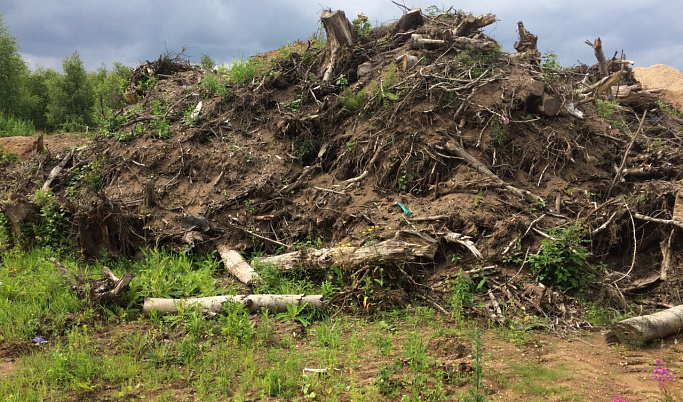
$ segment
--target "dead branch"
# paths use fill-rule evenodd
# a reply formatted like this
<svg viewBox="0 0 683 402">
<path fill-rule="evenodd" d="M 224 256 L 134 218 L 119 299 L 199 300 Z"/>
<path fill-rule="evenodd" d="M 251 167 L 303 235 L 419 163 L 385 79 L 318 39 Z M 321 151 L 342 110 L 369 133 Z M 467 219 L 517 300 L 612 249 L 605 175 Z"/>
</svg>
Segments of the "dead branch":
<svg viewBox="0 0 683 402">
<path fill-rule="evenodd" d="M 250 295 L 233 295 L 193 298 L 181 299 L 147 298 L 145 299 L 142 310 L 144 314 L 148 314 L 155 310 L 161 313 L 177 313 L 179 305 L 187 307 L 194 305 L 201 307 L 205 313 L 220 313 L 223 309 L 223 304 L 227 302 L 241 304 L 245 306 L 251 313 L 255 313 L 265 309 L 275 312 L 282 312 L 287 311 L 287 306 L 292 305 L 307 305 L 311 307 L 323 308 L 325 304 L 322 299 L 323 295 L 286 295 L 264 294 L 254 294 Z"/>
<path fill-rule="evenodd" d="M 73 156 L 75 149 L 71 149 L 58 165 L 53 168 L 48 176 L 48 177 L 44 184 L 43 183 L 42 189 L 45 190 L 49 188 L 51 184 L 54 180 L 61 172 L 69 161 Z"/>
<path fill-rule="evenodd" d="M 628 155 L 635 142 L 638 135 L 642 131 L 644 121 L 647 114 L 647 110 L 645 110 L 639 124 L 639 126 L 636 132 L 633 136 L 625 151 L 624 152 L 621 163 L 617 172 L 606 193 L 606 196 L 608 199 L 613 188 L 617 181 L 621 179 L 623 174 L 622 172 L 624 168 Z"/>
<path fill-rule="evenodd" d="M 609 75 L 608 71 L 607 64 L 604 53 L 602 47 L 602 43 L 600 38 L 598 37 L 592 43 L 588 40 L 585 41 L 586 44 L 590 46 L 594 49 L 594 53 L 596 57 L 600 74 L 600 78 L 607 77 Z"/>
<path fill-rule="evenodd" d="M 676 220 L 672 220 L 655 218 L 637 213 L 633 213 L 633 217 L 637 219 L 651 222 L 674 226 L 680 229 L 683 229 L 683 222 L 678 221 Z"/>
<path fill-rule="evenodd" d="M 235 277 L 243 283 L 247 285 L 252 285 L 260 281 L 260 277 L 256 272 L 242 257 L 236 250 L 231 249 L 226 245 L 218 245 L 217 250 L 223 261 L 225 268 Z"/>
</svg>

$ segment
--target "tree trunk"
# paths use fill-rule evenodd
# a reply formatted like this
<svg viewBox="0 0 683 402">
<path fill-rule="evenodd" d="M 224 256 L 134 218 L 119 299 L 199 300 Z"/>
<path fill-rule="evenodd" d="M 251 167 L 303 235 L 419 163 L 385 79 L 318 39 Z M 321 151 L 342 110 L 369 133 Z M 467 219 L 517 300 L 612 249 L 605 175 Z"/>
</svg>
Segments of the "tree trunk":
<svg viewBox="0 0 683 402">
<path fill-rule="evenodd" d="M 602 47 L 601 38 L 597 37 L 592 44 L 589 40 L 585 43 L 594 48 L 594 53 L 598 62 L 598 67 L 601 79 L 609 75 L 606 59 Z"/>
<path fill-rule="evenodd" d="M 481 28 L 489 25 L 497 21 L 496 15 L 488 13 L 483 15 L 474 16 L 470 14 L 464 17 L 458 26 L 454 31 L 454 35 L 457 37 L 462 37 L 467 36 L 473 32 Z"/>
<path fill-rule="evenodd" d="M 344 49 L 353 47 L 355 39 L 355 33 L 351 24 L 346 17 L 344 12 L 340 10 L 336 11 L 324 10 L 321 17 L 321 21 L 325 29 L 327 37 L 327 50 L 328 48 L 327 62 L 323 70 L 322 79 L 323 83 L 329 83 L 334 76 L 339 64 L 343 63 L 344 57 Z"/>
<path fill-rule="evenodd" d="M 462 37 L 456 37 L 452 39 L 454 47 L 458 49 L 475 49 L 480 50 L 486 52 L 490 52 L 499 49 L 498 43 L 492 40 L 488 39 L 481 39 Z"/>
<path fill-rule="evenodd" d="M 256 272 L 242 257 L 237 251 L 231 249 L 226 245 L 218 245 L 217 249 L 222 259 L 226 269 L 241 282 L 247 285 L 252 285 L 260 280 L 259 276 Z"/>
<path fill-rule="evenodd" d="M 422 16 L 421 9 L 417 8 L 409 11 L 404 14 L 400 19 L 396 25 L 394 29 L 394 33 L 406 32 L 415 29 L 421 25 L 422 25 L 424 21 Z"/>
<path fill-rule="evenodd" d="M 161 313 L 178 313 L 178 305 L 183 306 L 188 306 L 195 303 L 202 308 L 204 312 L 211 313 L 220 313 L 223 309 L 222 304 L 228 302 L 243 304 L 251 313 L 255 313 L 264 308 L 274 312 L 282 312 L 287 311 L 287 306 L 295 304 L 300 306 L 307 302 L 310 307 L 323 308 L 325 304 L 322 299 L 322 295 L 286 295 L 264 294 L 254 294 L 250 295 L 231 295 L 181 299 L 151 298 L 146 298 L 143 305 L 143 313 L 148 314 L 156 309 Z"/>
<path fill-rule="evenodd" d="M 641 345 L 653 340 L 665 337 L 683 329 L 683 304 L 675 307 L 649 315 L 629 318 L 613 324 L 612 329 L 605 334 L 605 338 L 608 343 L 613 343 L 617 342 L 624 343 L 631 345 Z"/>
<path fill-rule="evenodd" d="M 522 55 L 523 58 L 527 58 L 529 63 L 536 64 L 540 64 L 540 53 L 537 48 L 538 37 L 532 34 L 526 30 L 522 22 L 520 20 L 518 23 L 518 30 L 519 40 L 515 42 L 514 47 L 517 52 Z"/>
<path fill-rule="evenodd" d="M 561 108 L 561 103 L 559 99 L 551 95 L 543 94 L 540 98 L 530 103 L 527 108 L 529 112 L 543 114 L 547 116 L 554 116 L 558 114 Z"/>
<path fill-rule="evenodd" d="M 414 260 L 419 257 L 433 259 L 438 245 L 437 240 L 416 232 L 399 232 L 395 238 L 363 247 L 343 247 L 319 249 L 304 249 L 280 255 L 258 258 L 255 263 L 262 264 L 271 264 L 283 270 L 293 270 L 301 267 L 305 269 L 321 269 L 325 267 L 338 266 L 350 267 L 368 264 L 389 263 L 400 263 Z"/>
</svg>

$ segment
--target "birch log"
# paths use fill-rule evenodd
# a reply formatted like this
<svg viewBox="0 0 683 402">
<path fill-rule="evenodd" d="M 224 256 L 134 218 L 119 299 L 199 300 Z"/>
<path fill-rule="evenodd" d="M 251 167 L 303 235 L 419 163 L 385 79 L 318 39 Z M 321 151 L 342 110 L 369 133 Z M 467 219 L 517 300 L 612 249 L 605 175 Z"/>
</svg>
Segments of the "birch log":
<svg viewBox="0 0 683 402">
<path fill-rule="evenodd" d="M 242 257 L 237 251 L 231 249 L 225 245 L 218 245 L 217 250 L 223 260 L 225 268 L 235 277 L 244 284 L 249 285 L 255 284 L 256 282 L 260 281 L 260 277 L 256 272 Z"/>
<path fill-rule="evenodd" d="M 320 308 L 324 307 L 323 295 L 287 295 L 265 294 L 253 294 L 251 295 L 231 295 L 181 299 L 153 298 L 146 298 L 143 305 L 143 313 L 148 314 L 155 310 L 161 313 L 178 313 L 178 306 L 189 306 L 194 304 L 202 308 L 204 312 L 211 313 L 217 313 L 221 312 L 223 303 L 230 302 L 244 305 L 252 314 L 260 311 L 265 308 L 273 312 L 283 312 L 287 310 L 287 306 L 295 304 L 302 305 L 306 303 L 310 306 Z"/>
<path fill-rule="evenodd" d="M 683 329 L 683 304 L 675 307 L 649 315 L 629 318 L 613 324 L 612 329 L 605 334 L 605 340 L 609 343 L 621 342 L 631 345 L 640 345 L 653 340 L 665 337 Z"/>
<path fill-rule="evenodd" d="M 271 256 L 255 259 L 257 264 L 271 264 L 283 270 L 293 270 L 298 268 L 311 269 L 321 269 L 325 267 L 338 266 L 350 267 L 368 264 L 405 262 L 414 260 L 419 257 L 433 259 L 437 249 L 438 241 L 421 233 L 404 231 L 398 233 L 395 238 L 363 247 L 343 247 L 316 249 L 304 249 L 293 252 L 275 256 Z"/>
</svg>

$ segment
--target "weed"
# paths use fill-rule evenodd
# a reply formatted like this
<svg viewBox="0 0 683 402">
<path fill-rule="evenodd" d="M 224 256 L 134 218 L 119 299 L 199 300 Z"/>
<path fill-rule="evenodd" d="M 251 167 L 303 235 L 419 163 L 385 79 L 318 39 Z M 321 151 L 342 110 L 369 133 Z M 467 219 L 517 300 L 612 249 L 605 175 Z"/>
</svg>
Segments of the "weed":
<svg viewBox="0 0 683 402">
<path fill-rule="evenodd" d="M 542 240 L 539 250 L 536 254 L 528 257 L 527 262 L 530 266 L 533 274 L 541 281 L 546 281 L 563 289 L 576 288 L 593 278 L 596 270 L 587 270 L 588 251 L 583 244 L 589 241 L 581 239 L 584 231 L 579 221 L 566 228 L 550 231 L 552 238 Z"/>
<path fill-rule="evenodd" d="M 284 107 L 290 111 L 294 113 L 298 112 L 300 108 L 302 103 L 302 100 L 303 99 L 299 98 L 285 104 Z"/>
<path fill-rule="evenodd" d="M 343 90 L 345 90 L 348 86 L 349 83 L 346 77 L 345 77 L 342 73 L 336 81 L 335 80 L 335 85 L 338 89 Z M 315 78 L 311 81 L 314 81 L 318 78 Z"/>
<path fill-rule="evenodd" d="M 485 278 L 482 278 L 480 282 L 476 285 L 469 275 L 461 271 L 449 284 L 451 294 L 448 300 L 448 307 L 450 307 L 452 315 L 457 318 L 462 318 L 464 309 L 468 308 L 473 306 L 475 295 L 484 288 Z"/>
<path fill-rule="evenodd" d="M 656 381 L 661 394 L 660 401 L 671 402 L 682 400 L 681 389 L 677 387 L 676 380 L 673 375 L 665 365 L 665 363 L 660 359 L 656 359 L 655 362 L 656 367 L 652 372 L 651 379 Z"/>
<path fill-rule="evenodd" d="M 555 74 L 561 70 L 561 66 L 558 60 L 558 57 L 556 53 L 548 49 L 541 58 L 541 66 L 543 70 L 546 74 Z"/>
<path fill-rule="evenodd" d="M 222 312 L 219 318 L 219 322 L 222 335 L 228 338 L 233 344 L 242 345 L 247 345 L 255 337 L 255 324 L 251 322 L 249 312 L 243 305 L 235 303 L 224 303 Z"/>
<path fill-rule="evenodd" d="M 618 101 L 614 101 L 606 100 L 596 99 L 596 106 L 597 114 L 606 121 L 615 126 L 618 126 L 619 122 L 614 116 L 618 109 Z"/>
<path fill-rule="evenodd" d="M 349 112 L 349 113 L 353 113 L 361 109 L 365 105 L 366 99 L 366 89 L 360 90 L 357 94 L 350 88 L 345 88 L 343 92 L 338 96 L 343 106 L 343 109 Z"/>
<path fill-rule="evenodd" d="M 318 146 L 317 142 L 310 138 L 299 136 L 294 139 L 293 148 L 294 146 L 293 154 L 298 160 L 305 164 L 310 164 L 317 157 L 318 151 Z"/>
<path fill-rule="evenodd" d="M 509 142 L 509 128 L 508 124 L 510 119 L 504 118 L 498 119 L 494 118 L 491 123 L 491 128 L 493 137 L 496 144 L 500 146 L 504 145 Z"/>
<path fill-rule="evenodd" d="M 665 103 L 660 100 L 659 99 L 656 103 L 658 108 L 662 111 L 668 115 L 678 118 L 682 117 L 683 115 L 679 110 L 675 108 L 670 105 Z"/>
<path fill-rule="evenodd" d="M 352 21 L 352 25 L 357 35 L 359 42 L 363 42 L 372 32 L 372 25 L 368 21 L 368 17 L 361 13 Z"/>
<path fill-rule="evenodd" d="M 212 59 L 210 55 L 204 53 L 201 57 L 200 61 L 200 65 L 204 68 L 208 70 L 212 69 L 216 66 L 216 62 Z"/>
<path fill-rule="evenodd" d="M 195 114 L 196 106 L 191 105 L 190 103 L 183 113 L 183 124 L 187 125 L 188 126 L 193 126 L 198 122 L 200 118 L 200 114 L 196 113 Z"/>
<path fill-rule="evenodd" d="M 411 170 L 407 163 L 403 163 L 400 167 L 400 174 L 398 178 L 398 186 L 400 190 L 405 191 L 409 191 L 408 186 L 413 180 L 413 178 Z"/>
<path fill-rule="evenodd" d="M 310 309 L 308 309 L 308 301 L 300 305 L 294 303 L 287 305 L 286 312 L 278 313 L 275 317 L 286 322 L 299 322 L 302 326 L 307 327 L 311 324 L 311 317 L 312 317 Z"/>
<path fill-rule="evenodd" d="M 263 59 L 256 57 L 252 57 L 246 61 L 242 58 L 239 60 L 234 60 L 225 73 L 229 81 L 240 87 L 244 87 L 253 83 L 254 79 L 265 71 L 266 67 Z"/>
<path fill-rule="evenodd" d="M 68 219 L 66 211 L 60 206 L 56 196 L 52 192 L 49 188 L 44 190 L 37 190 L 34 195 L 35 202 L 41 207 L 40 212 L 41 220 L 39 226 L 35 228 L 35 238 L 37 246 L 49 246 L 60 247 L 65 245 L 67 239 L 66 234 L 66 230 L 68 223 Z"/>
<path fill-rule="evenodd" d="M 472 366 L 473 373 L 470 379 L 470 385 L 467 396 L 465 400 L 469 402 L 484 402 L 486 399 L 486 390 L 483 383 L 483 363 L 482 359 L 483 355 L 481 333 L 478 327 L 475 327 L 473 334 L 473 344 L 472 355 L 474 359 Z"/>
</svg>

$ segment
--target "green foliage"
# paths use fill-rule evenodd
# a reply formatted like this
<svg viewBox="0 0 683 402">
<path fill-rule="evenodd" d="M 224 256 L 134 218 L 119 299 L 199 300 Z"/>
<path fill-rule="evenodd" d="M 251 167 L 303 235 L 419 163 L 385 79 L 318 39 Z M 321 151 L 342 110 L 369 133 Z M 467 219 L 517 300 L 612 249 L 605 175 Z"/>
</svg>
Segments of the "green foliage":
<svg viewBox="0 0 683 402">
<path fill-rule="evenodd" d="M 227 337 L 233 343 L 239 345 L 246 345 L 255 337 L 255 325 L 250 319 L 250 314 L 247 308 L 241 304 L 228 302 L 223 304 L 223 310 L 219 318 L 219 322 L 222 335 Z"/>
<path fill-rule="evenodd" d="M 201 67 L 202 67 L 208 70 L 212 70 L 216 65 L 216 62 L 212 59 L 210 55 L 206 54 L 201 55 L 200 63 Z"/>
<path fill-rule="evenodd" d="M 234 60 L 225 73 L 228 80 L 239 87 L 244 87 L 252 84 L 252 83 L 257 76 L 264 73 L 266 67 L 263 59 L 257 57 L 253 57 L 246 61 L 242 58 L 239 60 Z"/>
<path fill-rule="evenodd" d="M 285 104 L 284 107 L 290 111 L 294 113 L 297 113 L 302 104 L 302 100 L 303 99 L 299 98 Z"/>
<path fill-rule="evenodd" d="M 674 107 L 661 101 L 662 100 L 657 100 L 656 104 L 659 109 L 665 113 L 669 115 L 674 117 L 679 118 L 683 116 L 683 113 Z"/>
<path fill-rule="evenodd" d="M 494 116 L 491 122 L 491 129 L 493 137 L 495 143 L 500 146 L 504 145 L 509 142 L 510 138 L 509 137 L 509 125 L 505 123 L 495 116 Z"/>
<path fill-rule="evenodd" d="M 154 248 L 143 251 L 144 257 L 134 265 L 137 274 L 135 281 L 131 282 L 131 292 L 133 296 L 133 303 L 140 302 L 146 297 L 183 298 L 193 296 L 213 296 L 219 294 L 219 290 L 215 286 L 218 281 L 212 277 L 219 265 L 218 261 L 214 260 L 212 256 L 193 258 L 184 253 L 176 254 Z"/>
<path fill-rule="evenodd" d="M 31 122 L 12 117 L 6 117 L 0 113 L 0 137 L 23 136 L 32 136 L 35 130 Z"/>
<path fill-rule="evenodd" d="M 50 248 L 35 248 L 28 251 L 13 249 L 0 253 L 0 278 L 2 278 L 0 286 L 0 343 L 24 341 L 38 335 L 46 336 L 46 332 L 59 333 L 73 324 L 74 313 L 81 311 L 86 307 L 85 302 L 79 300 L 70 289 L 49 258 L 55 256 L 55 251 Z M 70 262 L 60 258 L 63 264 L 69 266 Z M 49 318 L 49 322 L 40 324 L 45 318 Z"/>
<path fill-rule="evenodd" d="M 35 236 L 36 244 L 42 247 L 49 246 L 57 248 L 65 246 L 67 241 L 67 229 L 69 221 L 65 211 L 61 206 L 52 191 L 49 188 L 44 190 L 37 190 L 34 194 L 34 201 L 41 207 L 40 212 L 41 222 L 35 229 Z"/>
<path fill-rule="evenodd" d="M 541 281 L 546 281 L 563 289 L 575 288 L 586 283 L 593 278 L 595 272 L 588 269 L 587 262 L 589 255 L 588 251 L 584 245 L 588 240 L 582 240 L 585 230 L 578 221 L 567 228 L 549 231 L 553 239 L 544 239 L 537 254 L 528 257 L 527 261 L 533 274 Z"/>
<path fill-rule="evenodd" d="M 86 126 L 93 126 L 92 113 L 94 103 L 93 90 L 79 55 L 76 51 L 71 57 L 65 58 L 62 64 L 64 75 L 58 77 L 51 83 L 50 96 L 47 108 L 47 116 L 48 124 L 66 131 L 82 131 Z"/>
<path fill-rule="evenodd" d="M 552 50 L 547 50 L 543 55 L 541 59 L 541 66 L 543 70 L 546 74 L 555 74 L 560 71 L 562 68 L 558 60 L 558 56 Z"/>
<path fill-rule="evenodd" d="M 485 282 L 485 278 L 483 278 L 477 283 L 474 282 L 470 276 L 462 271 L 460 271 L 456 277 L 449 283 L 449 289 L 451 294 L 448 300 L 448 307 L 450 307 L 452 315 L 459 318 L 463 317 L 463 310 L 473 306 L 475 296 L 483 289 Z"/>
<path fill-rule="evenodd" d="M 345 88 L 343 92 L 338 96 L 345 110 L 352 113 L 361 109 L 364 105 L 366 101 L 366 90 L 364 89 L 355 94 L 351 88 Z"/>
<path fill-rule="evenodd" d="M 614 101 L 606 100 L 596 99 L 596 107 L 598 115 L 604 119 L 612 124 L 618 123 L 614 116 L 618 109 L 618 101 Z"/>
<path fill-rule="evenodd" d="M 303 270 L 286 273 L 279 269 L 269 264 L 252 263 L 255 269 L 260 276 L 262 280 L 255 289 L 254 293 L 261 294 L 312 294 L 315 286 L 311 280 L 307 276 L 306 272 Z"/>
<path fill-rule="evenodd" d="M 53 83 L 58 79 L 59 75 L 55 70 L 40 68 L 29 73 L 26 79 L 26 95 L 22 103 L 23 112 L 22 113 L 23 118 L 32 122 L 36 129 L 46 131 L 55 129 L 48 124 L 47 111 L 50 95 L 50 90 L 53 86 Z"/>
<path fill-rule="evenodd" d="M 106 163 L 106 159 L 104 157 L 93 159 L 90 163 L 73 169 L 73 174 L 67 183 L 67 191 L 70 196 L 75 196 L 77 190 L 82 187 L 95 192 L 101 189 L 104 185 L 104 176 L 102 172 L 102 168 Z"/>
<path fill-rule="evenodd" d="M 310 163 L 317 157 L 319 145 L 317 143 L 314 139 L 302 135 L 295 138 L 293 144 L 294 146 L 293 155 L 305 165 Z"/>
<path fill-rule="evenodd" d="M 11 36 L 9 29 L 4 25 L 4 20 L 0 17 L 0 95 L 0 115 L 10 116 L 17 115 L 18 107 L 23 98 L 25 77 L 27 76 L 28 69 L 21 58 L 16 37 Z"/>
<path fill-rule="evenodd" d="M 369 37 L 372 32 L 372 25 L 368 21 L 368 17 L 362 13 L 357 16 L 357 18 L 352 21 L 352 26 L 356 33 L 359 42 L 363 42 L 367 38 Z"/>
<path fill-rule="evenodd" d="M 486 390 L 483 383 L 483 355 L 481 333 L 478 327 L 475 327 L 473 335 L 473 345 L 472 354 L 474 359 L 472 366 L 473 373 L 470 379 L 470 386 L 465 401 L 470 402 L 486 402 Z"/>
<path fill-rule="evenodd" d="M 88 79 L 93 92 L 93 96 L 95 100 L 93 107 L 93 120 L 99 127 L 106 126 L 109 121 L 114 118 L 116 111 L 121 109 L 126 106 L 125 95 L 125 90 L 130 80 L 131 74 L 131 70 L 120 63 L 114 63 L 114 69 L 110 72 L 103 64 L 96 72 L 88 74 Z"/>
</svg>

